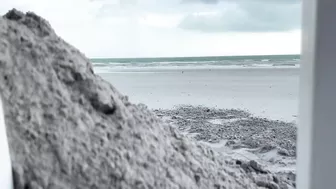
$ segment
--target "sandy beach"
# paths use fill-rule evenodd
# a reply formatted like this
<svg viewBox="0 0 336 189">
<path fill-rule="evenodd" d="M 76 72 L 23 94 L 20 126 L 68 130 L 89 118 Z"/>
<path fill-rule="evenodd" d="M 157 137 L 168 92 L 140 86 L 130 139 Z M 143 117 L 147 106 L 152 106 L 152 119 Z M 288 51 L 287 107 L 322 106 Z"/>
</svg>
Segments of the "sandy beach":
<svg viewBox="0 0 336 189">
<path fill-rule="evenodd" d="M 113 71 L 108 62 L 105 72 L 98 72 L 96 67 L 77 49 L 60 38 L 47 21 L 32 12 L 25 13 L 12 9 L 0 19 L 0 69 L 0 95 L 3 100 L 4 114 L 11 164 L 14 189 L 41 188 L 114 188 L 133 189 L 154 188 L 217 189 L 221 188 L 250 189 L 268 188 L 277 189 L 291 189 L 296 187 L 295 157 L 296 153 L 296 124 L 295 124 L 298 72 L 298 68 L 273 67 L 272 59 L 265 67 L 244 68 L 225 67 L 228 69 L 212 69 L 215 67 L 182 67 L 159 67 L 155 68 L 133 67 Z M 261 67 L 260 62 L 269 62 L 259 58 L 256 62 Z"/>
<path fill-rule="evenodd" d="M 110 70 L 111 73 L 97 73 L 103 78 L 112 83 L 123 93 L 129 96 L 131 101 L 138 103 L 145 103 L 149 108 L 156 109 L 160 108 L 169 109 L 179 104 L 196 105 L 202 105 L 207 107 L 224 108 L 237 108 L 249 111 L 257 116 L 278 120 L 289 121 L 295 121 L 297 116 L 298 85 L 299 83 L 299 68 L 238 68 L 228 69 L 218 68 L 214 69 L 210 67 L 201 69 L 184 68 L 172 69 L 140 69 Z"/>
<path fill-rule="evenodd" d="M 299 73 L 299 68 L 250 68 L 210 69 L 194 69 L 190 68 L 182 69 L 159 69 L 132 68 L 125 70 L 115 70 L 110 73 L 100 73 L 99 75 L 116 86 L 121 92 L 130 96 L 130 100 L 139 103 L 144 103 L 150 108 L 163 120 L 177 129 L 185 137 L 208 146 L 222 154 L 228 159 L 232 159 L 239 163 L 241 161 L 255 161 L 266 170 L 286 177 L 288 186 L 295 187 L 296 173 L 296 128 Z"/>
</svg>

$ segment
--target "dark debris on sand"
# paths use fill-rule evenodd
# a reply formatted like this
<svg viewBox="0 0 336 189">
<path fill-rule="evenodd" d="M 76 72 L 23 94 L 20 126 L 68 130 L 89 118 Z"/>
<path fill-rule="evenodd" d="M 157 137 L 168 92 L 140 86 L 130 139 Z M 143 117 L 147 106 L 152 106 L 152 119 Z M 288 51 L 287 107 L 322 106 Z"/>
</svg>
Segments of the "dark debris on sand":
<svg viewBox="0 0 336 189">
<path fill-rule="evenodd" d="M 227 146 L 234 148 L 244 147 L 254 149 L 259 147 L 259 152 L 266 152 L 277 148 L 279 155 L 290 156 L 296 156 L 296 138 L 297 128 L 295 124 L 281 121 L 276 121 L 263 118 L 255 117 L 246 111 L 234 109 L 218 109 L 199 106 L 182 105 L 170 110 L 155 110 L 154 112 L 160 117 L 164 117 L 169 118 L 168 122 L 174 124 L 180 131 L 197 134 L 193 137 L 198 140 L 214 143 L 220 142 L 222 140 L 227 140 Z"/>
</svg>

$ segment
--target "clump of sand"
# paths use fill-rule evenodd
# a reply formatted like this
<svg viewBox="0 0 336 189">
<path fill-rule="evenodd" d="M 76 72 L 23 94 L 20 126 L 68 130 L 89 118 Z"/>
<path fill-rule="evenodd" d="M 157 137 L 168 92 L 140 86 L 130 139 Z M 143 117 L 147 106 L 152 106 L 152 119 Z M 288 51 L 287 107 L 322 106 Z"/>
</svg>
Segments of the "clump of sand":
<svg viewBox="0 0 336 189">
<path fill-rule="evenodd" d="M 236 162 L 226 160 L 211 149 L 190 140 L 177 133 L 173 127 L 166 125 L 150 111 L 145 107 L 132 104 L 110 84 L 93 73 L 91 63 L 82 53 L 57 36 L 46 20 L 30 12 L 25 14 L 15 10 L 11 10 L 0 19 L 0 93 L 3 99 L 8 139 L 13 170 L 14 182 L 15 189 L 54 189 L 73 188 L 88 189 L 121 188 L 125 189 L 146 188 L 150 189 L 161 188 L 182 188 L 189 189 L 202 188 L 206 189 L 211 188 L 219 189 L 226 188 L 256 188 L 260 186 L 271 188 L 283 188 L 287 187 L 286 183 L 269 172 L 263 170 L 254 162 Z"/>
</svg>

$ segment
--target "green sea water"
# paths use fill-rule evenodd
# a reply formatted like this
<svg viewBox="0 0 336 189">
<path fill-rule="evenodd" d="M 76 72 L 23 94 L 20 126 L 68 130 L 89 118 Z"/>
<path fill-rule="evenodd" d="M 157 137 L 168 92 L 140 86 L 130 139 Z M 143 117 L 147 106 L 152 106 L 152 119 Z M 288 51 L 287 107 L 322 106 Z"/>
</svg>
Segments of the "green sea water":
<svg viewBox="0 0 336 189">
<path fill-rule="evenodd" d="M 219 56 L 197 57 L 168 57 L 146 58 L 94 58 L 90 59 L 92 63 L 127 63 L 144 63 L 163 62 L 161 63 L 168 62 L 181 62 L 179 63 L 187 62 L 185 63 L 192 62 L 219 62 L 223 63 L 228 62 L 234 63 L 232 62 L 243 62 L 241 61 L 248 62 L 248 61 L 255 62 L 259 62 L 257 61 L 265 62 L 269 61 L 270 62 L 280 62 L 293 61 L 297 61 L 300 59 L 300 55 L 256 55 L 252 56 Z"/>
</svg>

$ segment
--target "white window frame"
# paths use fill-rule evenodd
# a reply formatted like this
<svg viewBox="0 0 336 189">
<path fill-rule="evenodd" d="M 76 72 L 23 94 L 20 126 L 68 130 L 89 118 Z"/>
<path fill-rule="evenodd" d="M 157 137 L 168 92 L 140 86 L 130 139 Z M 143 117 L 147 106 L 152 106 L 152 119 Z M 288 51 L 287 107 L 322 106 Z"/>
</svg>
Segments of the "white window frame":
<svg viewBox="0 0 336 189">
<path fill-rule="evenodd" d="M 301 64 L 300 87 L 299 117 L 298 136 L 297 179 L 297 189 L 331 189 L 336 188 L 336 162 L 336 131 L 336 36 L 336 0 L 303 0 L 302 27 L 302 43 Z"/>
</svg>

